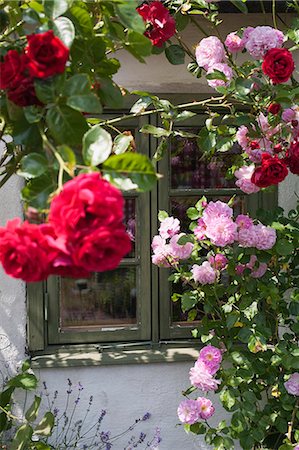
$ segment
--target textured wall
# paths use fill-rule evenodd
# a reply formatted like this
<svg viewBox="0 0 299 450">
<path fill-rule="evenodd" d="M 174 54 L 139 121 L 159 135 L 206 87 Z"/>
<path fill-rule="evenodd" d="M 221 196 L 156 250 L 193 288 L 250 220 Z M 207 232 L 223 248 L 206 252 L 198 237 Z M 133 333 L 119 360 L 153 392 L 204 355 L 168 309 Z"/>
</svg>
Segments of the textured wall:
<svg viewBox="0 0 299 450">
<path fill-rule="evenodd" d="M 148 364 L 93 367 L 80 367 L 68 369 L 44 369 L 39 372 L 40 380 L 46 380 L 51 393 L 57 389 L 64 395 L 68 377 L 76 384 L 80 381 L 84 387 L 82 394 L 82 401 L 86 405 L 90 395 L 94 395 L 97 411 L 107 407 L 108 412 L 103 428 L 118 431 L 131 424 L 132 420 L 148 411 L 152 412 L 152 419 L 144 423 L 140 429 L 147 431 L 153 430 L 155 426 L 160 426 L 163 440 L 160 446 L 161 450 L 180 450 L 205 449 L 206 447 L 198 437 L 187 436 L 179 427 L 174 427 L 177 421 L 176 414 L 177 405 L 181 399 L 180 391 L 188 385 L 188 371 L 191 363 L 170 363 L 166 364 Z M 206 82 L 192 77 L 183 66 L 171 66 L 163 56 L 154 56 L 148 60 L 148 64 L 140 65 L 128 53 L 121 54 L 122 68 L 117 77 L 118 82 L 129 89 L 141 88 L 159 92 L 175 92 L 186 93 L 207 92 Z M 25 287 L 23 283 L 9 278 L 0 270 L 0 356 L 2 372 L 8 372 L 4 362 L 12 366 L 24 358 L 26 342 L 25 337 L 26 314 L 25 305 Z M 21 214 L 21 208 L 18 201 L 20 184 L 15 177 L 0 192 L 0 221 L 3 225 L 8 219 Z M 291 177 L 279 187 L 279 203 L 289 210 L 295 203 L 295 191 L 298 192 L 299 178 Z M 224 17 L 228 32 L 234 30 L 236 25 L 249 25 L 264 24 L 264 18 L 253 14 L 248 16 L 234 15 Z M 186 40 L 194 46 L 201 38 L 197 29 L 191 27 L 186 34 Z M 216 421 L 225 417 L 221 409 L 217 408 Z M 122 449 L 121 445 L 116 445 L 115 449 Z M 77 408 L 84 411 L 83 405 Z M 59 406 L 63 408 L 63 401 Z M 95 409 L 93 420 L 97 412 Z"/>
</svg>

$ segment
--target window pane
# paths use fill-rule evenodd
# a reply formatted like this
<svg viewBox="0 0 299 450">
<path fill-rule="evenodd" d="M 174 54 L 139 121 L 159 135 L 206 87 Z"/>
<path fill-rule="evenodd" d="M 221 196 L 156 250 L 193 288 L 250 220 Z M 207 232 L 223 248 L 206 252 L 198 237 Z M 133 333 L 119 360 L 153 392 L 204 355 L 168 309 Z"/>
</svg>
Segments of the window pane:
<svg viewBox="0 0 299 450">
<path fill-rule="evenodd" d="M 136 202 L 137 200 L 133 198 L 125 198 L 124 220 L 124 221 L 128 235 L 129 234 L 132 244 L 132 251 L 125 257 L 134 257 L 135 255 L 136 235 Z"/>
<path fill-rule="evenodd" d="M 170 185 L 172 189 L 189 189 L 222 188 L 235 187 L 235 180 L 226 180 L 225 175 L 227 170 L 231 165 L 232 157 L 239 151 L 236 145 L 230 152 L 226 152 L 222 154 L 221 162 L 219 159 L 210 161 L 202 158 L 203 154 L 197 144 L 196 138 L 185 138 L 177 136 L 173 138 L 170 143 Z M 199 130 L 188 129 L 188 131 L 196 133 Z"/>
<path fill-rule="evenodd" d="M 96 273 L 89 279 L 75 279 L 61 278 L 60 283 L 60 307 L 61 329 L 65 331 L 72 331 L 75 329 L 83 331 L 85 327 L 88 330 L 99 327 L 115 327 L 136 324 L 136 268 L 120 268 L 116 270 L 100 273 Z"/>
</svg>

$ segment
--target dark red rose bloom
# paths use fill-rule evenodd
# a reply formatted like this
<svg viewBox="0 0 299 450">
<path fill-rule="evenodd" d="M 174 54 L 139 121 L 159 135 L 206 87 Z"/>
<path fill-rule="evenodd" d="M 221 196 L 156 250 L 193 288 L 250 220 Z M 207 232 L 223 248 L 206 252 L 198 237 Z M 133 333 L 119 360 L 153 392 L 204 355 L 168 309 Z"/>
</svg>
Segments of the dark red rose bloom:
<svg viewBox="0 0 299 450">
<path fill-rule="evenodd" d="M 26 58 L 24 54 L 20 54 L 15 50 L 9 50 L 4 57 L 4 61 L 0 65 L 0 89 L 5 89 L 15 87 L 18 83 L 19 78 L 25 68 L 26 62 Z"/>
<path fill-rule="evenodd" d="M 35 91 L 33 78 L 20 75 L 17 80 L 17 85 L 11 88 L 7 91 L 7 95 L 10 101 L 14 102 L 18 106 L 24 107 L 32 105 L 42 105 L 42 104 L 37 97 Z"/>
<path fill-rule="evenodd" d="M 281 109 L 281 105 L 278 103 L 271 103 L 268 108 L 268 112 L 274 115 L 277 115 Z"/>
<path fill-rule="evenodd" d="M 264 74 L 268 75 L 274 84 L 279 84 L 288 81 L 293 72 L 295 67 L 293 58 L 292 54 L 289 50 L 281 48 L 273 48 L 268 51 L 265 55 L 262 65 L 262 69 Z"/>
<path fill-rule="evenodd" d="M 284 180 L 288 173 L 288 170 L 286 164 L 276 156 L 272 156 L 266 153 L 263 153 L 261 166 L 257 167 L 253 173 L 251 178 L 251 182 L 257 186 L 261 188 L 270 186 L 275 185 Z"/>
<path fill-rule="evenodd" d="M 115 269 L 119 264 L 121 260 L 131 249 L 131 240 L 126 232 L 123 224 L 120 224 L 116 227 L 99 227 L 94 232 L 87 236 L 80 242 L 75 245 L 73 254 L 74 260 L 77 265 L 81 264 L 85 269 L 91 272 L 100 272 Z"/>
<path fill-rule="evenodd" d="M 144 33 L 151 41 L 154 46 L 161 47 L 163 43 L 172 37 L 175 33 L 176 24 L 174 18 L 170 14 L 168 9 L 159 1 L 155 1 L 148 4 L 144 4 L 136 9 L 142 17 L 149 25 L 149 29 Z"/>
<path fill-rule="evenodd" d="M 57 235 L 71 237 L 78 239 L 90 234 L 97 228 L 101 226 L 114 226 L 119 223 L 122 223 L 124 202 L 121 192 L 107 181 L 102 179 L 99 173 L 95 173 L 82 174 L 64 184 L 62 191 L 53 199 L 50 207 L 49 220 Z"/>
<path fill-rule="evenodd" d="M 8 222 L 6 227 L 0 227 L 0 260 L 6 273 L 15 278 L 19 278 L 27 282 L 34 282 L 43 280 L 49 275 L 49 267 L 56 254 L 49 246 L 47 238 L 39 225 L 33 224 L 27 222 L 21 223 L 21 219 L 17 218 Z"/>
<path fill-rule="evenodd" d="M 299 175 L 299 140 L 295 140 L 297 141 L 292 142 L 288 150 L 287 149 L 286 159 L 285 159 L 288 166 L 290 170 L 293 174 L 295 174 Z"/>
<path fill-rule="evenodd" d="M 29 72 L 32 77 L 45 78 L 64 72 L 66 63 L 69 56 L 69 50 L 58 37 L 55 36 L 52 30 L 38 34 L 34 34 L 27 36 L 28 43 L 25 49 L 26 54 L 29 60 L 28 63 Z"/>
</svg>

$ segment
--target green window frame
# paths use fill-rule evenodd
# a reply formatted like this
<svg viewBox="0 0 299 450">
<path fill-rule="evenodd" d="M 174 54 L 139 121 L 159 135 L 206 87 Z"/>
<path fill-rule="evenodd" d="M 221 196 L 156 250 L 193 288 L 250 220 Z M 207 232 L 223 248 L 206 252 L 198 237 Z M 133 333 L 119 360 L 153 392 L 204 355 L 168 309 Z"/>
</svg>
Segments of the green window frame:
<svg viewBox="0 0 299 450">
<path fill-rule="evenodd" d="M 127 362 L 125 363 L 183 360 L 195 358 L 194 348 L 199 345 L 191 336 L 190 331 L 195 327 L 193 322 L 185 324 L 172 322 L 172 311 L 170 287 L 168 282 L 169 270 L 159 269 L 151 264 L 151 252 L 150 245 L 152 237 L 156 234 L 159 226 L 157 216 L 159 210 L 166 210 L 170 212 L 170 201 L 173 197 L 194 199 L 194 203 L 203 195 L 212 198 L 230 197 L 235 194 L 243 197 L 246 210 L 254 215 L 257 208 L 267 209 L 277 205 L 277 191 L 246 196 L 237 189 L 233 188 L 218 189 L 212 188 L 199 189 L 181 188 L 174 189 L 170 185 L 170 150 L 168 156 L 158 163 L 158 171 L 164 176 L 150 193 L 126 193 L 124 197 L 135 198 L 137 215 L 136 248 L 134 257 L 124 259 L 121 263 L 120 268 L 136 268 L 137 310 L 136 324 L 118 327 L 99 327 L 84 331 L 64 331 L 60 324 L 59 277 L 50 277 L 48 281 L 43 283 L 32 283 L 27 286 L 28 330 L 29 351 L 33 357 L 33 363 L 39 366 L 55 366 L 112 363 Z M 138 151 L 152 157 L 157 147 L 157 140 L 150 135 L 146 135 L 136 132 L 145 124 L 159 125 L 158 115 L 152 115 L 125 120 L 123 128 L 135 131 L 136 143 Z M 204 115 L 200 114 L 181 124 L 179 128 L 189 128 L 200 127 L 204 120 Z M 172 95 L 167 97 L 175 103 L 189 101 L 188 96 L 176 95 L 174 100 Z M 116 116 L 115 112 L 107 112 L 107 117 Z M 126 113 L 128 108 L 116 113 Z"/>
</svg>

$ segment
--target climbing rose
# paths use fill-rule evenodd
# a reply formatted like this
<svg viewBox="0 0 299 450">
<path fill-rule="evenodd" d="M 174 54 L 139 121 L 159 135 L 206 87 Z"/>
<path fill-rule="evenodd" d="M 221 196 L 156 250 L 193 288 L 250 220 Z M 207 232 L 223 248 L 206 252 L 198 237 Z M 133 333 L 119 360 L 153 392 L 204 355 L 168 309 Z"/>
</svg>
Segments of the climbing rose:
<svg viewBox="0 0 299 450">
<path fill-rule="evenodd" d="M 254 229 L 256 234 L 256 243 L 255 247 L 260 250 L 267 250 L 271 249 L 274 245 L 276 241 L 276 230 L 268 226 L 266 226 L 262 224 L 254 225 Z"/>
<path fill-rule="evenodd" d="M 155 1 L 148 4 L 144 4 L 136 9 L 144 20 L 146 22 L 150 25 L 149 29 L 144 33 L 151 41 L 153 45 L 157 47 L 161 47 L 165 41 L 169 39 L 175 34 L 175 30 L 176 26 L 175 20 L 170 14 L 168 9 L 159 1 Z"/>
<path fill-rule="evenodd" d="M 26 76 L 22 76 L 20 75 L 17 80 L 17 84 L 12 87 L 8 89 L 7 94 L 9 100 L 19 106 L 23 107 L 35 105 L 43 105 L 38 99 L 35 92 L 34 82 L 33 78 Z"/>
<path fill-rule="evenodd" d="M 257 167 L 254 171 L 251 177 L 251 182 L 260 188 L 278 184 L 286 178 L 288 171 L 286 164 L 276 156 L 273 157 L 267 153 L 263 153 L 261 166 Z"/>
<path fill-rule="evenodd" d="M 203 361 L 206 366 L 209 370 L 212 375 L 213 375 L 219 370 L 221 361 L 222 361 L 222 355 L 221 350 L 209 344 L 209 345 L 206 346 L 200 351 L 198 360 Z"/>
<path fill-rule="evenodd" d="M 228 260 L 225 255 L 219 253 L 214 256 L 210 256 L 208 259 L 208 261 L 211 265 L 213 267 L 217 270 L 219 270 L 223 269 L 227 266 Z"/>
<path fill-rule="evenodd" d="M 228 34 L 225 40 L 225 46 L 227 47 L 228 51 L 232 53 L 236 53 L 243 50 L 245 45 L 243 39 L 238 36 L 236 32 L 233 32 Z"/>
<path fill-rule="evenodd" d="M 286 160 L 285 160 L 291 172 L 291 173 L 299 175 L 299 140 L 297 140 L 292 143 L 287 151 L 286 156 Z"/>
<path fill-rule="evenodd" d="M 102 179 L 99 173 L 95 173 L 82 174 L 64 184 L 62 191 L 53 199 L 50 206 L 49 221 L 53 227 L 57 235 L 64 236 L 74 240 L 83 238 L 93 232 L 99 227 L 106 226 L 113 228 L 123 220 L 123 213 L 124 201 L 121 192 L 107 181 Z"/>
<path fill-rule="evenodd" d="M 199 414 L 201 419 L 206 420 L 208 419 L 215 413 L 215 409 L 212 403 L 208 398 L 202 397 L 198 397 L 196 401 L 198 404 L 198 408 Z"/>
<path fill-rule="evenodd" d="M 293 58 L 292 54 L 289 50 L 285 49 L 277 48 L 273 48 L 267 52 L 264 58 L 262 65 L 262 69 L 264 74 L 268 75 L 274 84 L 278 84 L 286 82 L 291 76 L 293 72 L 295 67 Z"/>
<path fill-rule="evenodd" d="M 178 407 L 177 412 L 179 419 L 182 423 L 190 424 L 191 425 L 197 422 L 200 418 L 199 409 L 199 405 L 197 401 L 192 399 L 188 399 L 181 402 Z"/>
<path fill-rule="evenodd" d="M 238 187 L 244 192 L 248 194 L 254 193 L 258 192 L 261 189 L 253 183 L 252 183 L 251 179 L 255 169 L 255 167 L 253 164 L 249 166 L 243 166 L 237 170 L 235 171 L 234 175 L 238 178 L 235 184 Z"/>
<path fill-rule="evenodd" d="M 247 215 L 245 215 L 241 214 L 237 216 L 235 221 L 238 226 L 239 229 L 246 229 L 250 228 L 253 224 L 253 220 Z"/>
<path fill-rule="evenodd" d="M 208 368 L 203 361 L 197 360 L 194 365 L 190 370 L 189 375 L 191 384 L 205 392 L 211 391 L 215 391 L 220 383 L 220 381 L 215 379 Z"/>
<path fill-rule="evenodd" d="M 236 238 L 237 226 L 233 220 L 226 216 L 222 215 L 217 217 L 213 220 L 207 223 L 207 227 L 205 231 L 206 236 L 210 239 L 213 244 L 217 246 L 223 247 L 234 242 Z"/>
<path fill-rule="evenodd" d="M 299 374 L 298 372 L 294 372 L 290 377 L 284 384 L 285 387 L 288 393 L 295 396 L 299 396 Z"/>
<path fill-rule="evenodd" d="M 19 54 L 16 50 L 9 50 L 6 54 L 2 63 L 0 63 L 0 71 L 1 75 L 0 80 L 0 89 L 6 89 L 16 85 L 20 74 L 24 70 L 25 64 L 25 59 L 23 54 Z"/>
<path fill-rule="evenodd" d="M 207 225 L 211 220 L 213 222 L 216 217 L 225 216 L 229 218 L 233 217 L 233 209 L 225 203 L 218 200 L 217 202 L 210 201 L 204 210 L 203 215 L 203 219 Z"/>
<path fill-rule="evenodd" d="M 278 48 L 282 46 L 284 41 L 284 36 L 282 32 L 271 27 L 267 26 L 259 26 L 253 29 L 249 28 L 245 37 L 245 47 L 252 57 L 257 59 L 261 59 L 269 49 Z"/>
<path fill-rule="evenodd" d="M 208 79 L 207 81 L 209 86 L 210 86 L 215 89 L 216 88 L 220 86 L 228 86 L 233 77 L 233 72 L 231 68 L 227 64 L 221 63 L 216 63 L 214 64 L 209 66 L 207 73 L 207 74 L 211 74 L 212 73 L 216 70 L 223 73 L 226 77 L 226 81 L 219 79 Z"/>
<path fill-rule="evenodd" d="M 246 248 L 255 247 L 257 239 L 255 228 L 253 225 L 252 227 L 246 228 L 242 228 L 239 230 L 238 237 L 239 245 L 242 247 Z"/>
<path fill-rule="evenodd" d="M 180 232 L 180 222 L 179 220 L 172 217 L 167 217 L 162 221 L 159 229 L 159 233 L 161 237 L 166 239 L 173 236 L 178 233 Z"/>
<path fill-rule="evenodd" d="M 196 48 L 195 54 L 198 66 L 207 70 L 215 64 L 220 63 L 224 60 L 225 54 L 225 50 L 223 45 L 219 39 L 215 36 L 209 36 L 209 37 L 202 39 Z"/>
<path fill-rule="evenodd" d="M 154 252 L 152 256 L 152 263 L 158 266 L 159 267 L 171 267 L 170 260 L 172 260 L 170 253 L 170 248 L 169 244 L 166 244 L 166 241 L 159 235 L 157 235 L 153 238 L 151 246 Z"/>
<path fill-rule="evenodd" d="M 180 259 L 188 259 L 190 256 L 193 250 L 193 245 L 190 241 L 185 244 L 181 245 L 177 241 L 186 234 L 182 233 L 179 233 L 181 234 L 175 235 L 171 238 L 169 243 L 170 251 L 171 255 L 175 258 Z"/>
<path fill-rule="evenodd" d="M 249 138 L 247 136 L 248 132 L 248 128 L 245 125 L 241 125 L 238 129 L 236 135 L 236 137 L 237 141 L 244 151 L 247 147 L 249 142 Z"/>
<path fill-rule="evenodd" d="M 66 63 L 69 56 L 69 50 L 59 38 L 55 36 L 52 30 L 50 30 L 43 33 L 34 34 L 27 36 L 28 43 L 25 49 L 26 54 L 28 58 L 28 62 L 27 64 L 31 77 L 46 78 L 64 72 Z"/>
<path fill-rule="evenodd" d="M 55 257 L 56 251 L 51 249 L 41 227 L 35 224 L 31 224 L 26 221 L 22 223 L 19 218 L 15 218 L 7 223 L 6 227 L 0 227 L 0 260 L 6 273 L 15 278 L 19 278 L 27 282 L 34 282 L 43 280 L 48 276 L 50 264 Z"/>
<path fill-rule="evenodd" d="M 205 261 L 201 265 L 197 265 L 197 264 L 193 265 L 191 270 L 193 277 L 194 280 L 199 283 L 203 285 L 208 284 L 213 284 L 215 281 L 217 277 L 217 271 L 211 266 L 209 262 Z"/>
</svg>

